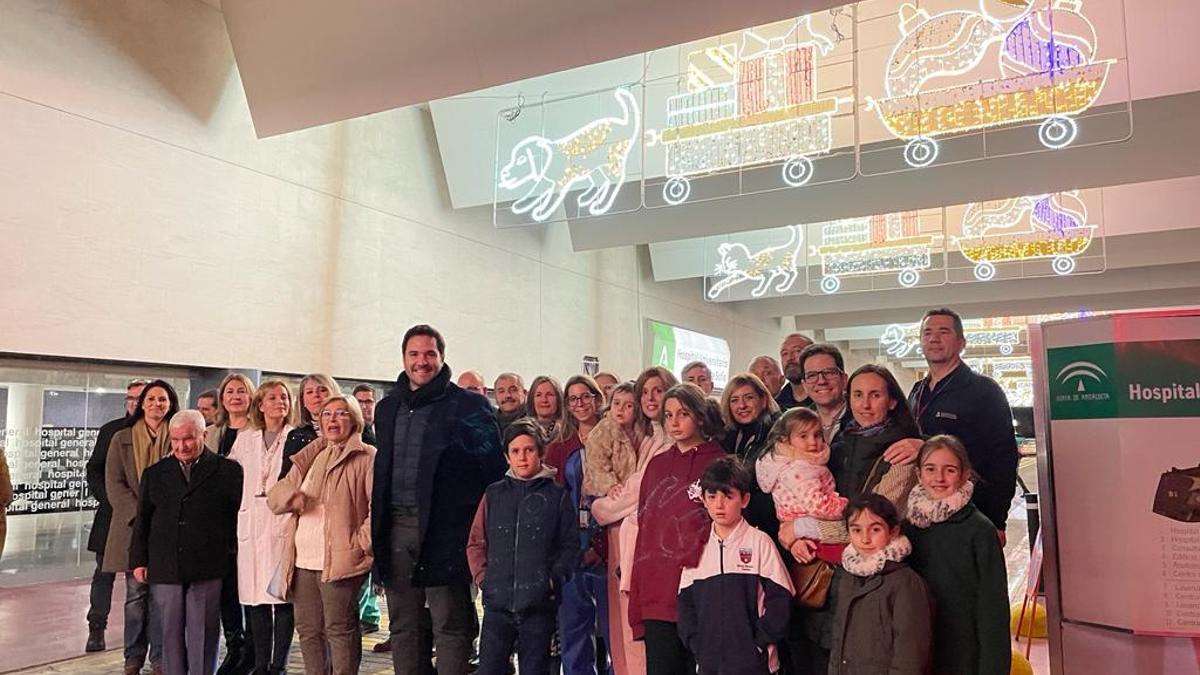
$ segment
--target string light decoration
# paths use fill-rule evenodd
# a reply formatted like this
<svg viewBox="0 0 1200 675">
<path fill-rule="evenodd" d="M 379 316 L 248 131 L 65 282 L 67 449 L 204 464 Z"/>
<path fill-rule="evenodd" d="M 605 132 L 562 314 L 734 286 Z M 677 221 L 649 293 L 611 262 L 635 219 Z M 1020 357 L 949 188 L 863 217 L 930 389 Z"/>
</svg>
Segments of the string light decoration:
<svg viewBox="0 0 1200 675">
<path fill-rule="evenodd" d="M 933 236 L 920 234 L 918 224 L 919 217 L 916 210 L 833 221 L 821 225 L 822 244 L 815 249 L 822 266 L 821 290 L 828 295 L 841 289 L 841 279 L 848 276 L 897 272 L 897 282 L 907 289 L 919 284 L 921 271 L 929 269 L 932 264 Z"/>
<path fill-rule="evenodd" d="M 657 135 L 665 150 L 667 179 L 663 187 L 663 200 L 670 205 L 681 204 L 689 198 L 691 177 L 737 168 L 783 161 L 779 176 L 786 186 L 797 187 L 808 183 L 815 174 L 811 157 L 828 153 L 833 147 L 832 116 L 838 112 L 837 98 L 816 98 L 816 56 L 829 54 L 834 42 L 811 29 L 810 16 L 799 18 L 785 36 L 767 39 L 754 30 L 744 31 L 736 54 L 731 45 L 705 48 L 689 55 L 690 64 L 696 58 L 706 59 L 733 81 L 718 84 L 702 69 L 689 65 L 686 92 L 667 99 L 667 126 Z M 796 35 L 801 27 L 809 34 L 805 40 Z"/>
<path fill-rule="evenodd" d="M 1016 348 L 1021 345 L 1025 327 L 1008 319 L 964 320 L 964 336 L 967 342 L 966 350 L 993 349 L 1006 356 L 1013 354 Z M 922 357 L 923 353 L 920 347 L 920 323 L 906 325 L 900 324 L 889 324 L 882 333 L 879 342 L 881 350 L 887 355 L 897 358 L 903 358 L 910 356 Z"/>
<path fill-rule="evenodd" d="M 713 300 L 726 290 L 750 280 L 758 283 L 750 292 L 751 297 L 758 298 L 773 288 L 776 293 L 788 293 L 800 276 L 798 269 L 803 263 L 804 225 L 793 225 L 786 228 L 789 232 L 789 239 L 781 245 L 766 247 L 752 254 L 744 244 L 737 242 L 726 242 L 719 245 L 717 251 L 720 258 L 714 269 L 716 280 L 707 291 L 708 299 Z"/>
<path fill-rule="evenodd" d="M 536 222 L 545 222 L 560 207 L 572 190 L 585 188 L 576 200 L 581 215 L 601 215 L 609 211 L 624 183 L 629 155 L 640 135 L 640 108 L 637 100 L 627 88 L 619 88 L 612 92 L 622 112 L 622 117 L 608 117 L 591 121 L 568 135 L 555 139 L 539 135 L 530 135 L 513 146 L 507 162 L 499 171 L 498 190 L 508 192 L 524 190 L 524 194 L 512 202 L 510 209 L 516 215 L 528 214 Z"/>
<path fill-rule="evenodd" d="M 974 264 L 974 277 L 981 282 L 995 278 L 997 263 L 1051 259 L 1051 269 L 1058 275 L 1070 275 L 1076 268 L 1076 258 L 1087 250 L 1095 237 L 1097 227 L 1088 223 L 1088 211 L 1077 190 L 1059 193 L 968 204 L 963 216 L 962 226 L 963 236 L 953 240 L 953 245 L 966 259 Z"/>
<path fill-rule="evenodd" d="M 1113 60 L 1095 61 L 1097 39 L 1093 24 L 1081 13 L 1083 0 L 1036 0 L 1047 5 L 1037 10 L 1033 1 L 1022 10 L 1002 15 L 981 11 L 955 10 L 933 15 L 906 2 L 899 10 L 901 36 L 888 59 L 884 99 L 867 99 L 867 108 L 875 110 L 891 134 L 908 141 L 903 154 L 908 165 L 920 168 L 934 163 L 939 153 L 937 137 L 1042 119 L 1038 132 L 1039 141 L 1047 148 L 1060 149 L 1073 143 L 1079 128 L 1072 116 L 1092 107 L 1103 89 Z M 992 46 L 1000 42 L 998 64 L 1003 77 L 938 88 L 925 88 L 938 79 L 963 75 L 981 65 Z"/>
</svg>

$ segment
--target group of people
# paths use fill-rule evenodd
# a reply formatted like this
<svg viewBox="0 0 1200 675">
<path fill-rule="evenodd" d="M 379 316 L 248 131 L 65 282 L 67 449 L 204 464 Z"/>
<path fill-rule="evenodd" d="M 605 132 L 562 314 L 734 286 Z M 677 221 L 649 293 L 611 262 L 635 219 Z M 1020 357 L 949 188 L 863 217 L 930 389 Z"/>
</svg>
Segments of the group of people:
<svg viewBox="0 0 1200 675">
<path fill-rule="evenodd" d="M 214 673 L 222 630 L 228 651 L 221 673 L 283 673 L 295 631 L 309 675 L 357 673 L 361 657 L 360 624 L 368 623 L 376 585 L 386 594 L 394 672 L 425 675 L 450 675 L 507 675 L 515 652 L 521 675 L 561 670 L 572 675 L 719 673 L 875 673 L 996 674 L 1009 672 L 1008 604 L 1002 548 L 1018 459 L 1010 412 L 1001 388 L 958 359 L 966 343 L 958 314 L 937 308 L 922 321 L 921 339 L 930 372 L 906 397 L 888 369 L 870 363 L 847 375 L 839 349 L 795 333 L 783 340 L 779 361 L 762 355 L 727 383 L 718 401 L 706 364 L 685 365 L 682 384 L 666 368 L 650 367 L 628 382 L 608 373 L 525 380 L 513 372 L 494 378 L 494 409 L 480 373 L 466 370 L 453 382 L 443 337 L 429 325 L 412 326 L 402 338 L 404 370 L 378 404 L 369 385 L 346 397 L 331 377 L 308 374 L 294 394 L 285 382 L 229 374 L 200 410 L 181 410 L 175 390 L 164 380 L 130 383 L 128 416 L 103 426 L 87 473 L 100 505 L 89 547 L 97 552 L 88 647 L 101 640 L 115 573 L 125 574 L 125 672 L 138 673 L 146 662 L 167 675 Z M 474 592 L 482 594 L 483 617 L 476 616 Z"/>
</svg>

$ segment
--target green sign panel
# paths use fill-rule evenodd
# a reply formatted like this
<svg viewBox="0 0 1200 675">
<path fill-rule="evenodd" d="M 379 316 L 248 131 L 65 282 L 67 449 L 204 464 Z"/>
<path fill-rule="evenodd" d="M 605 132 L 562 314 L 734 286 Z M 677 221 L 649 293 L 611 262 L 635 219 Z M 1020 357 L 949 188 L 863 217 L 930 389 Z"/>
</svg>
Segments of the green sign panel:
<svg viewBox="0 0 1200 675">
<path fill-rule="evenodd" d="M 651 365 L 663 367 L 670 371 L 674 372 L 676 347 L 675 342 L 675 332 L 672 326 L 651 320 L 649 322 L 652 333 Z"/>
<path fill-rule="evenodd" d="M 1048 349 L 1048 367 L 1051 415 L 1052 419 L 1151 418 L 1160 417 L 1200 417 L 1200 340 L 1173 340 L 1085 345 Z"/>
</svg>

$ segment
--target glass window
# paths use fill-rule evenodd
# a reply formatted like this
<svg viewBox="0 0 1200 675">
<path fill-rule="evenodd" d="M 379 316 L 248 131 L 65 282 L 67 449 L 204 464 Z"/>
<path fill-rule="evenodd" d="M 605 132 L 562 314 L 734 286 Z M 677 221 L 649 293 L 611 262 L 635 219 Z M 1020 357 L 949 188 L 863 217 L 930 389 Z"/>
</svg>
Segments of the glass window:
<svg viewBox="0 0 1200 675">
<path fill-rule="evenodd" d="M 86 550 L 96 504 L 86 485 L 86 464 L 93 452 L 99 427 L 109 420 L 123 417 L 125 389 L 131 378 L 161 378 L 171 383 L 184 401 L 190 393 L 187 372 L 168 368 L 128 369 L 87 364 L 5 361 L 0 362 L 0 440 L 5 450 L 14 485 L 14 500 L 8 509 L 6 546 L 0 564 L 0 587 L 21 585 L 88 576 L 94 566 L 94 555 Z"/>
</svg>

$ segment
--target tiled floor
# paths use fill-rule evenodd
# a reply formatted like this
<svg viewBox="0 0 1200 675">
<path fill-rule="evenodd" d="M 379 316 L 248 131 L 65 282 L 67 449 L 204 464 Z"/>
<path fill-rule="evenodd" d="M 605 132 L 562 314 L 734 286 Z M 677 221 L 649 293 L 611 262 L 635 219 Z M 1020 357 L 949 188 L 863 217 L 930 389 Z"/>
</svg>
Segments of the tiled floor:
<svg viewBox="0 0 1200 675">
<path fill-rule="evenodd" d="M 51 673 L 101 675 L 121 672 L 121 599 L 123 590 L 119 578 L 107 637 L 108 645 L 116 648 L 100 654 L 81 656 L 86 634 L 84 616 L 88 602 L 88 581 L 84 580 L 0 591 L 0 673 Z M 1010 598 L 1019 599 L 1024 591 L 1030 544 L 1023 505 L 1017 504 L 1012 513 L 1008 544 L 1005 550 L 1009 570 Z M 363 637 L 364 657 L 361 674 L 391 673 L 390 654 L 373 654 L 371 647 L 387 636 L 383 631 Z M 1030 658 L 1035 673 L 1042 675 L 1050 673 L 1045 640 L 1035 640 Z M 1020 472 L 1027 485 L 1036 486 L 1036 467 L 1032 458 L 1022 460 Z M 293 645 L 288 671 L 295 673 L 304 672 L 298 645 Z M 39 662 L 52 664 L 31 667 Z M 1024 640 L 1018 648 L 1024 652 Z"/>
<path fill-rule="evenodd" d="M 14 672 L 22 674 L 44 674 L 97 675 L 118 674 L 122 673 L 122 659 L 120 649 L 114 649 L 107 652 L 62 661 L 49 665 Z M 370 650 L 374 645 L 386 637 L 386 633 L 379 632 L 363 637 L 364 653 L 360 673 L 364 675 L 373 675 L 393 672 L 390 653 L 376 654 Z M 290 656 L 288 672 L 293 674 L 305 672 L 298 644 L 294 644 Z M 142 671 L 147 674 L 150 670 L 146 668 Z"/>
</svg>

